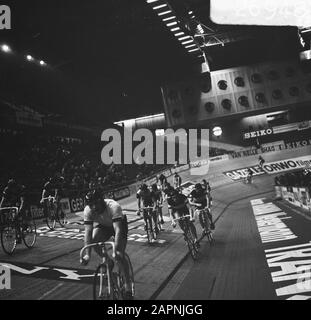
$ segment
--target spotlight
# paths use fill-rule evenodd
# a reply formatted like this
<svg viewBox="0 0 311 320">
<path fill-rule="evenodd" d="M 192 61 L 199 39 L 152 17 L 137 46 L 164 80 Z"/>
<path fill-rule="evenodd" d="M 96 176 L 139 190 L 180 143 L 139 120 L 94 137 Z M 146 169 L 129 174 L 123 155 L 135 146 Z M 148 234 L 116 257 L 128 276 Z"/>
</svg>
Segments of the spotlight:
<svg viewBox="0 0 311 320">
<path fill-rule="evenodd" d="M 213 135 L 217 137 L 221 136 L 222 134 L 222 128 L 218 126 L 217 126 L 213 128 Z"/>
<path fill-rule="evenodd" d="M 4 52 L 9 53 L 7 52 L 11 52 L 11 50 L 9 46 L 5 44 L 1 46 L 1 50 Z"/>
</svg>

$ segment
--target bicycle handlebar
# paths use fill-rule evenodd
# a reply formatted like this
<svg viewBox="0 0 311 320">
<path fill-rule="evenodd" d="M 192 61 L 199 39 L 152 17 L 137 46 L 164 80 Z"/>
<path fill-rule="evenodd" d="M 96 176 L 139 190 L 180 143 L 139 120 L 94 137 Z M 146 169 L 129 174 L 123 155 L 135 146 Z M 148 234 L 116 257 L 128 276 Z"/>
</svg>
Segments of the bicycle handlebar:
<svg viewBox="0 0 311 320">
<path fill-rule="evenodd" d="M 184 215 L 184 216 L 174 219 L 173 220 L 173 221 L 182 220 L 189 217 L 191 218 L 191 215 Z"/>
<path fill-rule="evenodd" d="M 138 210 L 142 211 L 143 210 L 154 209 L 154 207 L 142 207 Z"/>
<path fill-rule="evenodd" d="M 56 200 L 56 197 L 50 196 L 46 197 L 41 199 L 42 200 Z"/>
<path fill-rule="evenodd" d="M 4 208 L 0 208 L 0 212 L 2 210 L 16 210 L 17 214 L 19 212 L 19 208 L 17 207 L 2 207 Z"/>
<path fill-rule="evenodd" d="M 110 245 L 112 247 L 113 255 L 115 255 L 115 243 L 113 242 L 100 242 L 98 243 L 94 243 L 83 247 L 80 252 L 80 259 L 82 259 L 84 254 L 85 250 L 89 248 L 99 246 L 103 248 L 104 249 L 104 253 L 106 253 L 107 249 L 106 250 L 106 245 Z"/>
</svg>

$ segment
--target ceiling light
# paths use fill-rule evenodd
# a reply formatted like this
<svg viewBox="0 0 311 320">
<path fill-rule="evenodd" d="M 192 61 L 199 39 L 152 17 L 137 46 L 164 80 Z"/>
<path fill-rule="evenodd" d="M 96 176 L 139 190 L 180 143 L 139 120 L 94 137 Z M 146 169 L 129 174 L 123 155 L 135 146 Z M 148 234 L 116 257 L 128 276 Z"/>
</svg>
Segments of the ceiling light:
<svg viewBox="0 0 311 320">
<path fill-rule="evenodd" d="M 1 46 L 1 50 L 7 53 L 11 51 L 10 47 L 7 45 L 5 44 Z"/>
<path fill-rule="evenodd" d="M 186 44 L 193 42 L 192 38 L 191 40 L 186 41 L 182 42 L 183 45 Z"/>
<path fill-rule="evenodd" d="M 184 47 L 186 48 L 190 48 L 196 46 L 196 44 L 192 44 L 190 45 Z"/>
<path fill-rule="evenodd" d="M 33 61 L 34 59 L 31 55 L 27 55 L 26 58 L 28 61 Z"/>
<path fill-rule="evenodd" d="M 173 11 L 170 10 L 166 11 L 159 13 L 157 14 L 160 16 L 168 14 L 172 12 Z"/>
<path fill-rule="evenodd" d="M 172 28 L 171 31 L 174 32 L 180 30 L 180 27 L 175 27 L 177 28 Z"/>
<path fill-rule="evenodd" d="M 183 35 L 184 35 L 184 32 L 181 32 L 174 34 L 176 37 Z"/>
<path fill-rule="evenodd" d="M 147 3 L 153 3 L 158 1 L 160 0 L 147 0 Z"/>
<path fill-rule="evenodd" d="M 176 16 L 171 16 L 173 17 L 168 17 L 161 20 L 165 21 L 168 21 L 174 19 L 176 19 Z"/>
<path fill-rule="evenodd" d="M 194 48 L 196 49 L 188 50 L 188 52 L 192 52 L 200 50 L 199 48 Z"/>
<path fill-rule="evenodd" d="M 43 66 L 47 64 L 42 60 L 39 62 L 41 66 Z"/>
<path fill-rule="evenodd" d="M 190 36 L 185 36 L 178 39 L 178 40 L 182 41 L 183 40 L 191 38 Z"/>
<path fill-rule="evenodd" d="M 169 26 L 177 25 L 177 22 L 172 22 L 165 25 Z"/>
<path fill-rule="evenodd" d="M 155 7 L 152 8 L 155 10 L 162 8 L 167 6 L 167 4 L 163 4 Z"/>
</svg>

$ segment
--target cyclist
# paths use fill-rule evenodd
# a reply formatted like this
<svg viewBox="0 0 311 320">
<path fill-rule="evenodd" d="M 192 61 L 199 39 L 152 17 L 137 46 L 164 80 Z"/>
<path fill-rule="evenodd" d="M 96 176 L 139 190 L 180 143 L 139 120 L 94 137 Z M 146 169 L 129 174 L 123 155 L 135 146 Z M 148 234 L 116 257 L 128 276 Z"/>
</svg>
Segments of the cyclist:
<svg viewBox="0 0 311 320">
<path fill-rule="evenodd" d="M 246 182 L 248 183 L 252 183 L 253 173 L 253 171 L 249 168 L 247 172 Z"/>
<path fill-rule="evenodd" d="M 109 240 L 113 235 L 116 249 L 114 257 L 125 277 L 125 282 L 124 286 L 126 291 L 125 296 L 126 300 L 131 300 L 132 298 L 131 286 L 129 272 L 129 266 L 124 255 L 127 243 L 128 226 L 127 217 L 123 213 L 120 204 L 111 199 L 104 199 L 103 193 L 98 190 L 93 190 L 88 193 L 85 198 L 86 202 L 86 206 L 84 210 L 85 239 L 83 244 L 86 246 L 92 243 L 105 242 Z M 90 261 L 91 253 L 91 249 L 88 248 L 85 255 L 80 262 L 85 265 Z M 95 250 L 98 255 L 102 257 L 101 249 L 97 248 Z"/>
<path fill-rule="evenodd" d="M 43 199 L 50 196 L 55 198 L 56 210 L 58 211 L 60 208 L 60 203 L 59 205 L 60 198 L 63 194 L 63 189 L 64 179 L 60 174 L 56 173 L 54 177 L 50 177 L 46 183 L 44 185 L 40 202 L 44 207 L 44 212 L 46 217 L 48 215 L 47 208 L 47 199 Z"/>
<path fill-rule="evenodd" d="M 207 210 L 207 213 L 211 223 L 211 229 L 214 230 L 215 228 L 215 224 L 214 226 L 212 215 L 209 208 L 208 207 L 208 195 L 206 191 L 206 189 L 205 191 L 200 183 L 197 183 L 192 191 L 189 196 L 191 200 L 190 203 L 190 204 L 194 203 L 192 204 L 200 205 L 201 208 Z"/>
<path fill-rule="evenodd" d="M 0 208 L 11 207 L 17 207 L 18 211 L 15 216 L 14 219 L 18 217 L 24 217 L 25 213 L 25 186 L 22 185 L 17 183 L 15 179 L 9 179 L 9 180 L 6 187 L 4 188 L 1 201 L 0 204 Z M 21 239 L 17 238 L 18 243 L 21 243 Z"/>
<path fill-rule="evenodd" d="M 159 234 L 159 230 L 156 223 L 157 222 L 157 218 L 155 213 L 156 211 L 156 207 L 157 203 L 155 195 L 148 187 L 146 184 L 142 184 L 136 195 L 138 207 L 138 211 L 137 214 L 140 215 L 141 203 L 143 204 L 143 207 L 153 207 L 152 218 L 154 222 L 156 235 L 158 232 Z M 145 214 L 143 215 L 145 226 L 145 231 L 147 228 L 147 222 Z"/>
<path fill-rule="evenodd" d="M 203 179 L 201 183 L 202 187 L 207 193 L 208 198 L 209 202 L 208 205 L 209 209 L 211 208 L 212 204 L 211 188 L 209 182 L 208 183 L 206 179 Z"/>
<path fill-rule="evenodd" d="M 175 189 L 180 189 L 181 187 L 182 180 L 180 176 L 179 176 L 177 172 L 175 172 L 173 179 L 173 184 Z"/>
<path fill-rule="evenodd" d="M 259 159 L 259 164 L 260 168 L 262 168 L 264 163 L 265 163 L 265 161 L 262 156 L 259 156 L 258 161 Z"/>
<path fill-rule="evenodd" d="M 163 214 L 162 209 L 160 205 L 162 205 L 163 201 L 162 194 L 160 190 L 158 188 L 157 183 L 153 184 L 151 188 L 152 192 L 153 192 L 157 207 L 159 215 L 161 219 L 160 221 L 162 225 L 163 223 L 164 225 Z"/>
<path fill-rule="evenodd" d="M 191 209 L 190 205 L 186 196 L 180 193 L 176 190 L 174 190 L 169 194 L 168 201 L 167 199 L 170 215 L 170 216 L 172 223 L 172 227 L 174 228 L 176 227 L 176 223 L 173 219 L 179 218 L 185 215 L 189 215 L 189 213 Z M 191 220 L 189 221 L 191 230 L 195 237 L 195 241 L 197 245 L 198 246 L 199 246 L 196 229 L 192 221 Z M 183 228 L 183 226 L 181 223 L 180 225 L 181 228 L 184 232 Z"/>
<path fill-rule="evenodd" d="M 167 179 L 163 173 L 158 177 L 158 181 L 160 182 L 160 187 L 162 191 L 165 189 L 165 186 L 167 182 Z"/>
</svg>

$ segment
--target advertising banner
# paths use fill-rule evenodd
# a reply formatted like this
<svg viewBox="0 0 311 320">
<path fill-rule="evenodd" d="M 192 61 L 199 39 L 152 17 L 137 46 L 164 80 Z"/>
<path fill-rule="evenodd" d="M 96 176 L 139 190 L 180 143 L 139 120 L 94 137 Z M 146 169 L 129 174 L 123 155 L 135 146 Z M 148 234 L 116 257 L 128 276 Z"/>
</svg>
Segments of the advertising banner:
<svg viewBox="0 0 311 320">
<path fill-rule="evenodd" d="M 273 174 L 290 171 L 297 169 L 302 169 L 311 166 L 311 155 L 309 156 L 299 157 L 295 158 L 278 161 L 269 163 L 265 163 L 263 166 L 264 171 L 268 174 Z"/>
<path fill-rule="evenodd" d="M 246 178 L 248 174 L 248 171 L 250 168 L 253 173 L 253 176 L 256 176 L 265 174 L 266 172 L 262 170 L 258 165 L 255 166 L 249 167 L 232 170 L 224 172 L 222 173 L 229 178 L 234 181 L 237 181 L 242 180 Z"/>
</svg>

